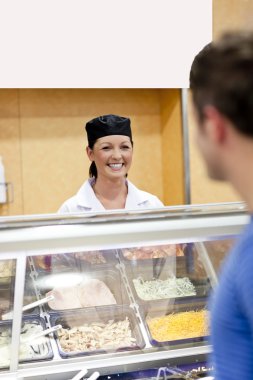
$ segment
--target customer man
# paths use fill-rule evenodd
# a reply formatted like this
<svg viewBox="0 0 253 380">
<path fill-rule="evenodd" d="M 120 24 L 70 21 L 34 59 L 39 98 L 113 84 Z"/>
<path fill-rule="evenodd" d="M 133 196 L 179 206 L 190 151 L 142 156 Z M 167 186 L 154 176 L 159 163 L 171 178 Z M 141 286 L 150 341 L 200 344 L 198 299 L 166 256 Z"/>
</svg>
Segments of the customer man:
<svg viewBox="0 0 253 380">
<path fill-rule="evenodd" d="M 250 215 L 250 222 L 244 231 L 236 245 L 228 257 L 222 269 L 219 285 L 211 302 L 211 342 L 213 346 L 212 358 L 215 370 L 215 380 L 253 380 L 253 32 L 233 32 L 224 34 L 217 42 L 209 43 L 195 58 L 192 65 L 190 75 L 190 85 L 197 124 L 196 140 L 205 162 L 209 176 L 214 179 L 229 181 L 247 203 Z"/>
</svg>

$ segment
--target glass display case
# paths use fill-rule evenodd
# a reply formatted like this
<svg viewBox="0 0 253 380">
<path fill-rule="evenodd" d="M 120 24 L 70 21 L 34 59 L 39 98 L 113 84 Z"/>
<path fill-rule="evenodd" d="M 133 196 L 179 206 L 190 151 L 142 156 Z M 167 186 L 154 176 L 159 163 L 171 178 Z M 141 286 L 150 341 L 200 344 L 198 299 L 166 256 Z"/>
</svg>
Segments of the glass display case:
<svg viewBox="0 0 253 380">
<path fill-rule="evenodd" d="M 204 377 L 206 369 L 206 358 L 211 349 L 208 343 L 209 330 L 208 297 L 217 284 L 221 265 L 227 253 L 232 247 L 238 235 L 249 219 L 243 203 L 183 206 L 152 210 L 72 215 L 41 215 L 0 218 L 0 379 L 76 379 L 79 371 L 84 371 L 80 378 L 123 379 L 187 379 Z"/>
</svg>

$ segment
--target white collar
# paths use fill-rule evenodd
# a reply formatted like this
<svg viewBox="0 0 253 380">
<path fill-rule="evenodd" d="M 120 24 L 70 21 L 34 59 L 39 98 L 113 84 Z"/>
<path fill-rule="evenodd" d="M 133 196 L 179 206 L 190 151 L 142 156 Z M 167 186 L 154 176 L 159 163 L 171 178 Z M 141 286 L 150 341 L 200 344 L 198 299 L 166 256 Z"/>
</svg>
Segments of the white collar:
<svg viewBox="0 0 253 380">
<path fill-rule="evenodd" d="M 94 184 L 94 179 L 90 178 L 82 185 L 77 194 L 77 202 L 79 206 L 84 207 L 91 210 L 98 211 L 105 211 L 105 209 L 101 202 L 97 198 L 92 187 L 93 182 Z M 148 201 L 149 194 L 145 192 L 140 190 L 128 180 L 126 180 L 128 188 L 128 192 L 126 200 L 125 209 L 136 209 L 140 205 Z"/>
<path fill-rule="evenodd" d="M 143 191 L 138 189 L 135 185 L 128 180 L 127 182 L 128 184 L 128 192 L 125 207 L 127 209 L 134 209 L 140 205 L 148 201 L 149 195 L 149 194 Z"/>
<path fill-rule="evenodd" d="M 84 207 L 88 209 L 93 209 L 97 211 L 104 211 L 105 209 L 102 204 L 98 199 L 96 196 L 92 187 L 92 185 L 94 182 L 94 178 L 90 178 L 82 185 L 77 194 L 77 204 L 82 207 Z"/>
</svg>

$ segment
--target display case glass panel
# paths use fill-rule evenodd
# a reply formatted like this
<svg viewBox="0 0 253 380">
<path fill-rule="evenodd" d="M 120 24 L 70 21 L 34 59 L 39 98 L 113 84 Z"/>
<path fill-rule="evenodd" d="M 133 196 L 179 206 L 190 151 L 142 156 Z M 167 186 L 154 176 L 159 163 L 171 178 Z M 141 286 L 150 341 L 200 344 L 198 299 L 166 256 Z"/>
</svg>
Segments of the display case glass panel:
<svg viewBox="0 0 253 380">
<path fill-rule="evenodd" d="M 209 322 L 208 299 L 218 282 L 218 273 L 225 257 L 247 220 L 241 208 L 224 211 L 220 205 L 215 211 L 210 207 L 195 207 L 129 213 L 99 214 L 85 216 L 56 216 L 52 218 L 32 220 L 28 218 L 22 223 L 16 220 L 3 222 L 2 229 L 0 224 L 0 248 L 6 258 L 8 251 L 13 259 L 0 260 L 7 266 L 12 264 L 13 272 L 0 281 L 1 325 L 9 326 L 10 341 L 13 330 L 21 336 L 17 363 L 11 358 L 11 364 L 1 366 L 0 378 L 4 378 L 5 373 L 18 371 L 28 377 L 30 372 L 52 380 L 61 378 L 50 374 L 50 367 L 54 372 L 74 371 L 84 367 L 95 370 L 100 366 L 105 373 L 114 373 L 113 368 L 129 370 L 157 367 L 162 363 L 180 363 L 184 357 L 199 363 L 209 351 Z M 14 315 L 14 320 L 3 315 L 19 310 L 23 307 L 22 314 Z M 10 355 L 10 344 L 3 340 L 4 350 Z M 66 372 L 60 380 L 70 379 Z M 20 315 L 21 329 L 16 326 Z"/>
<path fill-rule="evenodd" d="M 119 248 L 57 253 L 50 253 L 42 255 L 28 256 L 27 261 L 24 297 L 24 306 L 37 299 L 39 305 L 26 311 L 22 322 L 26 324 L 25 330 L 30 337 L 29 342 L 33 355 L 29 353 L 26 358 L 27 362 L 47 360 L 63 360 L 97 355 L 126 354 L 137 352 L 157 351 L 163 346 L 170 350 L 178 346 L 194 346 L 206 341 L 208 336 L 208 317 L 206 307 L 207 298 L 212 289 L 211 281 L 200 256 L 198 246 L 193 242 L 188 243 L 184 242 Z M 54 332 L 38 339 L 36 337 L 42 330 L 54 328 Z M 188 331 L 190 326 L 195 326 L 195 330 Z"/>
<path fill-rule="evenodd" d="M 204 249 L 205 249 L 213 267 L 216 273 L 216 275 L 219 275 L 221 267 L 226 257 L 235 244 L 238 237 L 236 236 L 232 236 L 234 237 L 224 238 L 218 238 L 220 239 L 215 238 L 211 240 L 204 242 Z"/>
<path fill-rule="evenodd" d="M 12 325 L 12 312 L 14 301 L 15 277 L 16 264 L 15 260 L 9 259 L 11 260 L 0 260 L 0 314 L 1 318 L 0 325 L 0 369 L 8 369 L 10 365 L 11 351 Z"/>
</svg>

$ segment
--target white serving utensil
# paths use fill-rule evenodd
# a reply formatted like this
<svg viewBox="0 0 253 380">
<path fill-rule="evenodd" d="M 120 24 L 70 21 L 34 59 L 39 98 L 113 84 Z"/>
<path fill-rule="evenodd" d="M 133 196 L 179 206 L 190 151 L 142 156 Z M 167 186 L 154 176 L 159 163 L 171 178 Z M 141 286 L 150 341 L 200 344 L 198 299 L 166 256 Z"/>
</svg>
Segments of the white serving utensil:
<svg viewBox="0 0 253 380">
<path fill-rule="evenodd" d="M 97 372 L 95 372 L 86 380 L 94 380 L 98 379 L 98 378 L 100 375 L 100 373 L 96 371 Z"/>
<path fill-rule="evenodd" d="M 37 339 L 49 334 L 58 330 L 62 328 L 62 325 L 58 324 L 60 325 L 56 325 L 50 328 L 48 328 L 42 331 L 37 334 L 35 334 L 21 340 L 22 343 L 26 343 L 34 341 Z"/>
<path fill-rule="evenodd" d="M 48 296 L 37 301 L 36 301 L 24 306 L 22 309 L 22 311 L 25 311 L 33 308 L 48 302 L 49 301 L 54 299 L 54 296 L 52 295 L 50 295 Z M 6 313 L 2 315 L 2 320 L 14 319 L 13 318 L 13 311 Z"/>
<path fill-rule="evenodd" d="M 86 369 L 81 370 L 77 375 L 76 375 L 71 379 L 69 380 L 80 380 L 83 376 L 87 374 L 88 370 Z"/>
</svg>

